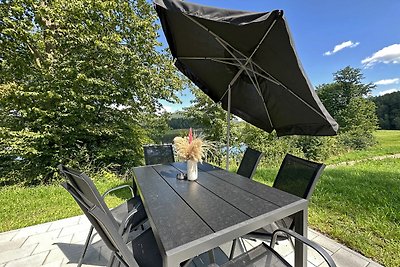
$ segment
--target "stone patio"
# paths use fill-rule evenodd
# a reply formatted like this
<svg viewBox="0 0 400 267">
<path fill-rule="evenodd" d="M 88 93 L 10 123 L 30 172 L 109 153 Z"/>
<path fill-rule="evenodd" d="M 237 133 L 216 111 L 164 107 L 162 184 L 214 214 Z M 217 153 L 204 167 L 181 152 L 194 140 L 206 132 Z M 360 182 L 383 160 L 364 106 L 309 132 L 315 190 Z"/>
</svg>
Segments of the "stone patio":
<svg viewBox="0 0 400 267">
<path fill-rule="evenodd" d="M 0 267 L 28 267 L 44 266 L 48 267 L 52 266 L 56 267 L 65 266 L 76 266 L 82 250 L 90 225 L 86 217 L 81 216 L 74 217 L 24 228 L 7 232 L 0 233 Z M 379 267 L 380 265 L 367 258 L 332 240 L 315 231 L 310 229 L 308 233 L 308 238 L 318 243 L 326 249 L 332 256 L 338 267 Z M 83 266 L 106 266 L 110 253 L 108 249 L 96 234 L 92 244 L 89 248 L 85 258 Z M 293 265 L 293 254 L 291 245 L 288 241 L 284 241 L 274 248 Z M 308 253 L 308 266 L 312 267 L 321 266 L 327 266 L 323 262 L 322 258 L 314 251 L 310 250 Z M 251 248 L 258 243 L 245 240 L 246 248 Z M 228 243 L 223 250 L 227 251 L 231 248 Z"/>
</svg>

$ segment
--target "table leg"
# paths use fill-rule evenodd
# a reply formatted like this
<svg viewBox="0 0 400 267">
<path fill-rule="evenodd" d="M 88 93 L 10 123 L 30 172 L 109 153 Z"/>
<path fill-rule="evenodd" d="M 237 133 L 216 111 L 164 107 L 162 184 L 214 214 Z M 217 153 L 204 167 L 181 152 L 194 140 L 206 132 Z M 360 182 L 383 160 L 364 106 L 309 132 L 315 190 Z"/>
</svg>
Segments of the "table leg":
<svg viewBox="0 0 400 267">
<path fill-rule="evenodd" d="M 307 208 L 295 214 L 294 218 L 295 226 L 294 230 L 299 234 L 305 236 L 303 237 L 307 237 L 308 225 L 308 212 Z M 305 245 L 297 240 L 295 240 L 295 267 L 306 267 L 307 265 L 307 249 Z"/>
</svg>

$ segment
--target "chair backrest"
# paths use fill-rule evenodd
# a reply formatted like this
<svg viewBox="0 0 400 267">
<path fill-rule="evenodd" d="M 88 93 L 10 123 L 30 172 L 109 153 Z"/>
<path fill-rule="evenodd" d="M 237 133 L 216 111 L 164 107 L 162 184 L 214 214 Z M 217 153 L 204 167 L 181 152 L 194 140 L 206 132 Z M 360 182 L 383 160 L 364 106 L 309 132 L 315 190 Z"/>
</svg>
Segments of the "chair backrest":
<svg viewBox="0 0 400 267">
<path fill-rule="evenodd" d="M 288 154 L 287 154 L 284 159 L 281 165 L 273 185 L 273 187 L 277 188 L 281 190 L 292 194 L 305 199 L 310 199 L 315 187 L 318 180 L 325 166 L 324 164 L 314 162 L 307 160 Z"/>
<path fill-rule="evenodd" d="M 115 253 L 118 258 L 119 259 L 125 262 L 127 266 L 139 266 L 136 261 L 133 255 L 133 252 L 130 251 L 127 246 L 123 239 L 122 233 L 118 233 L 118 228 L 113 221 L 112 217 L 105 213 L 102 208 L 89 201 L 79 189 L 75 188 L 72 184 L 65 182 L 61 184 L 72 196 L 89 220 L 108 248 Z"/>
<path fill-rule="evenodd" d="M 143 147 L 144 151 L 145 164 L 147 165 L 160 164 L 164 164 L 174 162 L 174 156 L 172 144 L 165 144 L 163 145 L 147 145 Z"/>
<path fill-rule="evenodd" d="M 247 147 L 241 162 L 237 171 L 237 173 L 248 178 L 252 179 L 252 178 L 261 159 L 263 154 L 260 152 L 250 148 L 251 147 Z"/>
<path fill-rule="evenodd" d="M 58 167 L 60 172 L 64 177 L 68 179 L 69 183 L 75 188 L 81 192 L 86 199 L 95 205 L 103 210 L 111 219 L 116 226 L 118 225 L 100 194 L 93 182 L 87 175 L 79 171 L 65 166 L 61 164 Z"/>
</svg>

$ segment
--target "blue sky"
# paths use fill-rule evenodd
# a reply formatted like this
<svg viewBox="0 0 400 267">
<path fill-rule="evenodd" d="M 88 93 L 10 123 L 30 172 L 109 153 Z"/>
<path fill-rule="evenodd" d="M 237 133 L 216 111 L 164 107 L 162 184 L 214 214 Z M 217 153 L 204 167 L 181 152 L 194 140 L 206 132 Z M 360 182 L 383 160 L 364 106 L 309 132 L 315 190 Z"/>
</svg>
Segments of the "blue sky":
<svg viewBox="0 0 400 267">
<path fill-rule="evenodd" d="M 333 73 L 347 66 L 361 68 L 365 78 L 364 83 L 372 82 L 377 84 L 377 88 L 372 92 L 374 96 L 394 91 L 400 91 L 400 0 L 360 0 L 356 1 L 342 0 L 306 0 L 302 1 L 288 0 L 198 0 L 192 1 L 200 4 L 225 8 L 255 11 L 270 11 L 276 9 L 283 10 L 294 40 L 297 52 L 304 69 L 310 80 L 314 86 L 332 82 Z M 174 111 L 190 104 L 190 100 L 193 96 L 186 90 L 181 97 L 182 105 L 173 105 L 169 103 L 163 103 L 167 111 Z M 162 32 L 160 40 L 166 43 Z"/>
</svg>

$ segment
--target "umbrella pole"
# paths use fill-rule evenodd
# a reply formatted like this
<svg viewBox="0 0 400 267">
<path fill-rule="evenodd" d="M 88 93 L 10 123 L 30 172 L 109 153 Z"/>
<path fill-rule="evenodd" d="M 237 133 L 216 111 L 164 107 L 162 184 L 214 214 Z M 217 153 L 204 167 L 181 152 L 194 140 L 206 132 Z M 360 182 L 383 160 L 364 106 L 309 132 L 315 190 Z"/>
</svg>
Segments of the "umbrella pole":
<svg viewBox="0 0 400 267">
<path fill-rule="evenodd" d="M 227 145 L 226 143 L 227 148 L 226 165 L 226 170 L 229 171 L 229 157 L 230 139 L 230 123 L 231 99 L 231 87 L 229 84 L 228 89 L 228 100 L 227 117 Z"/>
</svg>

